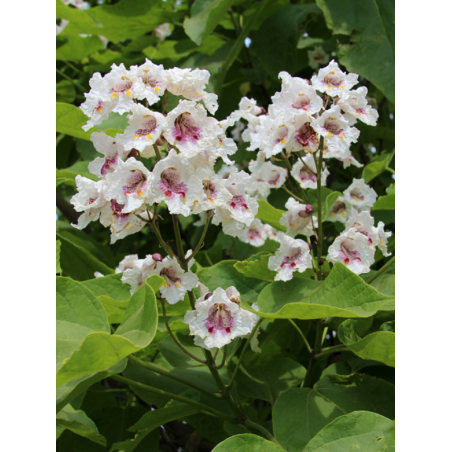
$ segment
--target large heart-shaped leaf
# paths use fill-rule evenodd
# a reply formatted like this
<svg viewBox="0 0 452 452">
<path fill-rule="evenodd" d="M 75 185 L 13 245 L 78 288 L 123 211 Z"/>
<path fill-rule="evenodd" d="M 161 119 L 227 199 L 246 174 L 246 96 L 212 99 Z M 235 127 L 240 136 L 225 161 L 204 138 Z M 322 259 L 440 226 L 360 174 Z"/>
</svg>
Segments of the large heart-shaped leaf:
<svg viewBox="0 0 452 452">
<path fill-rule="evenodd" d="M 394 404 L 395 390 L 394 386 L 384 380 L 360 374 L 355 374 L 349 376 L 329 375 L 317 382 L 313 389 L 307 388 L 292 388 L 282 394 L 275 403 L 273 414 L 273 424 L 275 437 L 288 452 L 300 452 L 316 434 L 329 423 L 339 416 L 358 410 L 369 410 L 393 418 L 395 414 L 395 408 Z"/>
<path fill-rule="evenodd" d="M 315 436 L 308 444 L 303 452 L 328 452 L 345 451 L 357 449 L 369 452 L 395 452 L 395 430 L 394 421 L 378 414 L 362 411 L 357 411 L 350 414 L 339 417 L 328 425 Z"/>
<path fill-rule="evenodd" d="M 274 282 L 265 287 L 259 295 L 258 303 L 260 316 L 266 318 L 281 318 L 314 319 L 329 317 L 369 317 L 376 313 L 380 307 L 388 303 L 392 298 L 381 294 L 342 264 L 336 263 L 326 280 L 322 283 L 312 280 L 297 278 L 287 282 Z"/>
<path fill-rule="evenodd" d="M 258 212 L 256 216 L 259 219 L 268 224 L 276 229 L 281 231 L 286 232 L 286 228 L 280 224 L 280 220 L 285 211 L 275 208 L 265 200 L 258 200 L 259 208 Z"/>
<path fill-rule="evenodd" d="M 280 446 L 261 437 L 251 434 L 239 434 L 241 435 L 232 436 L 216 446 L 211 452 L 282 452 L 285 451 Z"/>
<path fill-rule="evenodd" d="M 57 334 L 58 341 L 57 348 L 57 360 L 58 364 L 57 379 L 57 386 L 92 373 L 106 370 L 120 361 L 126 356 L 147 346 L 152 340 L 157 329 L 158 317 L 155 295 L 151 287 L 147 282 L 132 296 L 123 321 L 114 334 L 110 335 L 110 328 L 106 314 L 100 303 L 89 290 L 80 283 L 64 278 L 57 278 L 57 317 L 58 321 Z M 160 279 L 163 284 L 163 279 L 158 276 L 154 275 L 150 278 Z"/>
</svg>

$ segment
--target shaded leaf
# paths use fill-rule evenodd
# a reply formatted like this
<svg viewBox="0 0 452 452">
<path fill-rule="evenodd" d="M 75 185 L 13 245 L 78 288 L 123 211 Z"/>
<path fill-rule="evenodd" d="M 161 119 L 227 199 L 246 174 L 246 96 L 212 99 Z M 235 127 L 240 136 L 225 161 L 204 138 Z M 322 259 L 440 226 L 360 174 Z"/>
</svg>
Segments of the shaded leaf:
<svg viewBox="0 0 452 452">
<path fill-rule="evenodd" d="M 394 150 L 393 152 L 381 155 L 374 158 L 371 163 L 365 166 L 363 170 L 362 176 L 367 184 L 376 177 L 386 171 L 394 156 Z"/>
<path fill-rule="evenodd" d="M 57 240 L 56 240 L 56 273 L 60 273 L 62 272 L 60 264 L 60 255 L 61 241 Z"/>
<path fill-rule="evenodd" d="M 216 446 L 211 452 L 278 452 L 283 452 L 283 449 L 274 443 L 267 440 L 259 436 L 251 434 L 239 434 L 241 435 L 232 436 Z"/>
</svg>

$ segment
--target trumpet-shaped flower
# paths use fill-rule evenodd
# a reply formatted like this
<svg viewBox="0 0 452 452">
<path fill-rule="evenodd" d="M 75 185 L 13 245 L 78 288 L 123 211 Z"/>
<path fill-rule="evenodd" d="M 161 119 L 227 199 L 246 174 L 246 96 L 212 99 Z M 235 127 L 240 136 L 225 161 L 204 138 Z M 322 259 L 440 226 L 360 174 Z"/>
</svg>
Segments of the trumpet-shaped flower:
<svg viewBox="0 0 452 452">
<path fill-rule="evenodd" d="M 145 259 L 137 259 L 133 262 L 133 266 L 127 268 L 123 270 L 123 275 L 121 279 L 122 282 L 130 285 L 131 287 L 130 293 L 132 294 L 145 284 L 146 279 L 154 273 L 156 269 L 158 262 L 162 261 L 162 258 L 160 254 L 157 253 L 153 255 L 147 255 Z"/>
<path fill-rule="evenodd" d="M 315 158 L 312 154 L 307 154 L 298 160 L 293 166 L 291 171 L 291 175 L 297 180 L 302 188 L 317 188 L 317 171 L 316 167 Z M 330 174 L 324 163 L 323 168 L 321 174 L 321 185 L 325 187 L 327 176 Z"/>
<path fill-rule="evenodd" d="M 260 220 L 256 218 L 249 226 L 244 228 L 239 238 L 242 242 L 247 243 L 253 246 L 258 247 L 263 245 L 268 237 L 268 230 L 265 226 Z"/>
<path fill-rule="evenodd" d="M 344 198 L 357 210 L 368 210 L 373 206 L 376 201 L 377 197 L 377 193 L 369 186 L 365 183 L 364 179 L 353 179 L 352 183 L 344 192 Z"/>
<path fill-rule="evenodd" d="M 348 220 L 351 214 L 352 210 L 352 205 L 345 197 L 341 196 L 337 198 L 337 199 L 327 214 L 326 220 L 334 222 L 335 221 L 339 222 L 344 223 Z"/>
<path fill-rule="evenodd" d="M 317 133 L 313 128 L 311 124 L 313 118 L 305 114 L 299 114 L 294 116 L 293 128 L 289 140 L 289 142 L 286 147 L 289 152 L 297 152 L 301 150 L 305 151 L 307 153 L 311 153 L 316 152 L 319 146 L 319 139 Z"/>
<path fill-rule="evenodd" d="M 295 239 L 285 234 L 281 233 L 279 237 L 281 246 L 276 252 L 275 256 L 269 257 L 268 268 L 271 270 L 276 271 L 275 281 L 287 281 L 293 279 L 293 272 L 296 271 L 302 273 L 309 268 L 312 268 L 312 260 L 308 243 L 300 239 Z"/>
<path fill-rule="evenodd" d="M 226 208 L 233 195 L 226 189 L 224 180 L 219 177 L 211 170 L 204 168 L 198 168 L 195 174 L 195 178 L 202 181 L 203 194 L 201 198 L 194 201 L 193 213 L 199 213 L 205 211 L 212 210 L 220 206 Z"/>
<path fill-rule="evenodd" d="M 217 288 L 213 292 L 200 297 L 197 301 L 194 311 L 187 311 L 183 321 L 189 325 L 191 335 L 195 336 L 194 341 L 196 345 L 203 347 L 209 350 L 213 348 L 220 348 L 229 343 L 237 337 L 242 337 L 251 333 L 259 318 L 257 315 L 245 310 L 240 307 L 240 295 L 234 287 L 230 287 L 226 291 L 221 288 Z"/>
<path fill-rule="evenodd" d="M 359 275 L 360 274 L 370 272 L 370 267 L 374 262 L 375 247 L 369 243 L 368 237 L 359 232 L 354 227 L 345 231 L 337 237 L 329 248 L 326 259 L 332 263 L 340 262 L 344 264 L 353 272 Z"/>
<path fill-rule="evenodd" d="M 344 117 L 348 122 L 350 126 L 354 125 L 358 119 L 367 124 L 375 127 L 378 119 L 378 111 L 369 105 L 366 97 L 368 92 L 367 87 L 360 87 L 356 90 L 345 93 L 344 97 L 339 100 L 338 104 L 344 113 Z"/>
<path fill-rule="evenodd" d="M 270 193 L 270 190 L 276 188 L 280 188 L 286 180 L 287 174 L 287 169 L 273 164 L 274 163 L 262 161 L 262 158 L 258 157 L 258 160 L 250 162 L 249 168 L 252 176 L 251 187 L 249 190 L 250 193 L 258 192 L 260 199 L 266 199 Z M 265 158 L 260 152 L 259 154 Z"/>
<path fill-rule="evenodd" d="M 140 66 L 130 66 L 130 73 L 135 77 L 141 79 L 144 86 L 141 92 L 137 98 L 141 100 L 145 98 L 150 106 L 159 101 L 159 97 L 163 95 L 167 86 L 167 83 L 164 76 L 165 71 L 162 65 L 156 65 L 146 58 L 146 62 Z"/>
<path fill-rule="evenodd" d="M 373 243 L 374 218 L 371 215 L 369 211 L 363 211 L 359 212 L 353 208 L 350 218 L 346 221 L 345 226 L 346 230 L 353 228 L 358 232 L 362 234 L 368 238 L 368 243 L 371 244 Z"/>
<path fill-rule="evenodd" d="M 337 96 L 341 97 L 357 83 L 358 83 L 358 74 L 351 73 L 347 74 L 341 71 L 337 63 L 333 59 L 327 66 L 319 70 L 318 75 L 314 75 L 311 80 L 312 81 L 312 85 L 315 89 L 332 97 Z"/>
<path fill-rule="evenodd" d="M 129 255 L 124 258 L 118 265 L 119 266 L 115 269 L 115 273 L 123 273 L 125 270 L 134 268 L 135 264 L 139 261 L 137 253 L 133 255 Z"/>
<path fill-rule="evenodd" d="M 313 226 L 318 227 L 317 217 L 313 216 L 314 209 L 312 205 L 307 205 L 297 202 L 294 198 L 290 197 L 286 203 L 284 208 L 288 209 L 282 216 L 279 223 L 287 228 L 286 234 L 294 238 L 298 233 L 309 237 L 314 235 Z"/>
<path fill-rule="evenodd" d="M 382 252 L 385 257 L 389 256 L 393 253 L 388 253 L 387 244 L 388 238 L 392 236 L 392 231 L 386 232 L 384 230 L 384 223 L 380 221 L 377 227 L 372 227 L 372 238 L 374 245 L 378 247 Z"/>
</svg>

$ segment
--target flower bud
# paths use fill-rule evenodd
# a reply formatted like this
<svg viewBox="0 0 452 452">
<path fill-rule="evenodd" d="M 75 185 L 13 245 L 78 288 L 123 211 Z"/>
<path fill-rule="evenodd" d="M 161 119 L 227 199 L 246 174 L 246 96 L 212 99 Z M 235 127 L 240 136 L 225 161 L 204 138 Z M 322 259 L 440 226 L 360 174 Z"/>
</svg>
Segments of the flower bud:
<svg viewBox="0 0 452 452">
<path fill-rule="evenodd" d="M 321 265 L 325 264 L 324 263 L 324 259 L 323 258 L 319 258 L 318 260 L 318 264 Z"/>
<path fill-rule="evenodd" d="M 162 135 L 157 139 L 155 144 L 158 146 L 163 146 L 164 142 L 164 139 Z"/>
<path fill-rule="evenodd" d="M 306 218 L 312 215 L 312 214 L 314 210 L 313 206 L 308 204 L 309 205 L 306 205 L 304 210 L 300 210 L 298 213 L 298 216 L 301 217 Z"/>
<path fill-rule="evenodd" d="M 313 245 L 310 243 L 308 243 L 309 248 L 310 252 L 313 248 Z"/>
<path fill-rule="evenodd" d="M 210 292 L 208 293 L 204 296 L 204 300 L 206 300 L 212 296 L 214 294 Z"/>
<path fill-rule="evenodd" d="M 136 157 L 138 153 L 137 149 L 133 148 L 128 155 L 128 157 Z"/>
<path fill-rule="evenodd" d="M 152 255 L 152 259 L 157 262 L 158 262 L 162 261 L 162 257 L 159 253 L 155 253 Z"/>
</svg>

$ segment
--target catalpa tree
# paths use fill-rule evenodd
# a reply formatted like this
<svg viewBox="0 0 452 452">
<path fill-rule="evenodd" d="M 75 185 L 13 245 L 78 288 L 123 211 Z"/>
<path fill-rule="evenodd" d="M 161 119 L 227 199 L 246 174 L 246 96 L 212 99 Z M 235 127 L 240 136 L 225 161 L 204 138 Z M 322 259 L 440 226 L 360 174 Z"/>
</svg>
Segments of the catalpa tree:
<svg viewBox="0 0 452 452">
<path fill-rule="evenodd" d="M 60 87 L 73 94 L 72 102 L 57 102 L 57 147 L 69 148 L 65 168 L 57 170 L 57 450 L 164 451 L 291 451 L 394 450 L 394 352 L 395 330 L 394 279 L 394 208 L 395 190 L 392 143 L 393 99 L 390 60 L 371 71 L 361 53 L 362 24 L 340 25 L 335 2 L 321 1 L 300 5 L 224 1 L 165 2 L 152 6 L 139 2 L 141 14 L 125 15 L 126 0 L 107 5 L 57 1 Z M 269 56 L 282 35 L 288 49 L 269 64 L 262 52 L 266 47 Z M 89 16 L 104 25 L 95 29 L 85 21 Z M 339 33 L 351 36 L 349 43 L 334 36 Z M 157 23 L 143 19 L 154 11 Z M 369 22 L 375 19 L 369 2 Z"/>
</svg>

